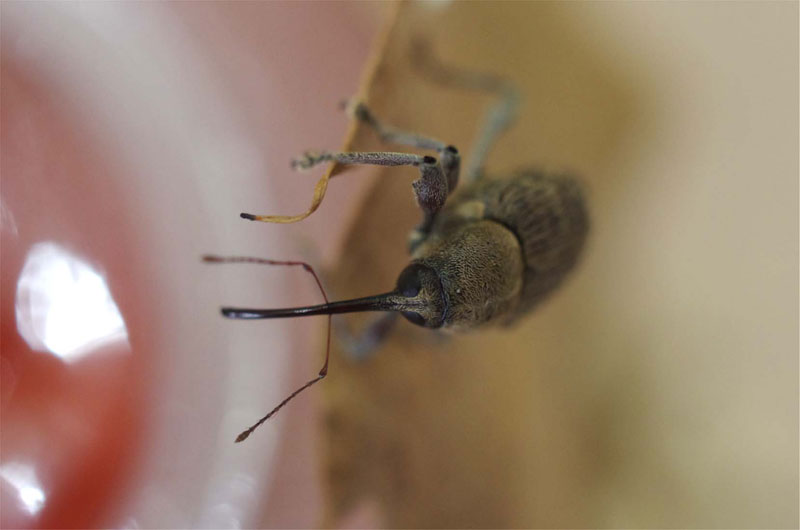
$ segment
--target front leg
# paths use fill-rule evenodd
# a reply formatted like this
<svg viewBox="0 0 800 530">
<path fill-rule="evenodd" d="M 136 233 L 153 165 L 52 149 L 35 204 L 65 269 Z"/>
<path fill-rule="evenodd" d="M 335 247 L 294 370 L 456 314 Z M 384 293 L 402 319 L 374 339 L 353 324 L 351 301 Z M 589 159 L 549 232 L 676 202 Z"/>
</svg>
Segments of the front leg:
<svg viewBox="0 0 800 530">
<path fill-rule="evenodd" d="M 351 117 L 367 125 L 376 131 L 382 141 L 386 143 L 393 143 L 425 149 L 434 150 L 438 153 L 441 165 L 448 182 L 449 193 L 453 192 L 459 182 L 460 164 L 460 155 L 458 151 L 453 145 L 449 145 L 436 139 L 422 135 L 403 131 L 393 126 L 386 124 L 379 120 L 363 102 L 350 101 L 345 103 L 345 109 Z"/>
<path fill-rule="evenodd" d="M 291 162 L 294 168 L 307 169 L 321 163 L 333 161 L 346 165 L 414 166 L 420 170 L 420 177 L 411 184 L 413 188 L 417 202 L 423 213 L 423 220 L 416 230 L 416 235 L 412 234 L 411 244 L 412 248 L 428 235 L 438 212 L 442 209 L 447 199 L 450 189 L 441 165 L 435 157 L 393 152 L 317 152 L 309 151 Z"/>
</svg>

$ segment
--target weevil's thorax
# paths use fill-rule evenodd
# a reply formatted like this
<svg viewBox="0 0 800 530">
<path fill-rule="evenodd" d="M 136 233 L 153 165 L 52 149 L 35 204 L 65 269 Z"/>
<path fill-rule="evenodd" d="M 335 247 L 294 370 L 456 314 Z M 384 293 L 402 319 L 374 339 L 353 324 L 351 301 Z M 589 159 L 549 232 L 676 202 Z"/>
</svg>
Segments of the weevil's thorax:
<svg viewBox="0 0 800 530">
<path fill-rule="evenodd" d="M 441 316 L 441 327 L 457 330 L 466 329 L 508 316 L 518 304 L 523 284 L 523 263 L 520 245 L 514 234 L 497 222 L 481 219 L 460 218 L 440 226 L 440 230 L 434 230 L 414 251 L 412 264 L 418 264 L 436 272 L 444 299 L 444 310 Z"/>
</svg>

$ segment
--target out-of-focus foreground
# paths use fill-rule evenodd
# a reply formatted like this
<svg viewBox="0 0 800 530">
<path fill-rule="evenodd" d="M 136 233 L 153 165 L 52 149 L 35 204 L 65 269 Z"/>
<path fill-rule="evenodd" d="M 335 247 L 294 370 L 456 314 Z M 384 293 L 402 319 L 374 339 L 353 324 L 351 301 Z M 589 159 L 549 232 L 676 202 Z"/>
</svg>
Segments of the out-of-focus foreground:
<svg viewBox="0 0 800 530">
<path fill-rule="evenodd" d="M 303 257 L 294 240 L 309 237 L 324 256 L 336 247 L 336 226 L 327 219 L 311 219 L 301 227 L 272 227 L 239 219 L 242 209 L 281 213 L 305 206 L 312 177 L 292 175 L 288 159 L 311 145 L 336 145 L 347 128 L 336 103 L 355 90 L 378 20 L 358 5 L 328 3 L 278 3 L 0 2 L 2 29 L 2 363 L 2 414 L 0 480 L 2 528 L 38 527 L 191 528 L 197 527 L 314 526 L 321 494 L 315 470 L 312 399 L 299 401 L 246 444 L 233 444 L 235 435 L 281 398 L 297 377 L 289 360 L 311 355 L 313 322 L 241 323 L 223 320 L 218 308 L 226 303 L 287 305 L 315 301 L 319 295 L 303 272 L 250 266 L 210 266 L 200 262 L 202 253 L 241 254 L 279 258 Z M 354 191 L 340 188 L 330 196 L 347 210 Z"/>
</svg>

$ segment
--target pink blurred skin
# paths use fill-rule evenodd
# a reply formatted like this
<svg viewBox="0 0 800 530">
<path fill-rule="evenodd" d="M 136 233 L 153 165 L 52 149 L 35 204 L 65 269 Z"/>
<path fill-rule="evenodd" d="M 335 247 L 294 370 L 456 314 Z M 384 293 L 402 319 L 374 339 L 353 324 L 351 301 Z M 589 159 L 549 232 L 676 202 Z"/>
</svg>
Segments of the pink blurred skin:
<svg viewBox="0 0 800 530">
<path fill-rule="evenodd" d="M 0 476 L 3 527 L 158 526 L 313 526 L 319 521 L 321 500 L 314 415 L 319 398 L 314 389 L 304 394 L 242 444 L 232 444 L 236 434 L 319 369 L 323 351 L 317 351 L 325 319 L 231 322 L 217 314 L 222 304 L 266 307 L 314 303 L 320 297 L 311 278 L 298 269 L 201 265 L 203 253 L 242 254 L 281 259 L 331 260 L 366 179 L 358 174 L 337 179 L 317 215 L 298 226 L 267 225 L 239 220 L 238 212 L 294 214 L 306 209 L 318 173 L 292 175 L 288 159 L 307 148 L 337 148 L 347 125 L 335 104 L 355 91 L 377 23 L 374 8 L 337 3 L 2 4 L 2 421 Z M 81 358 L 66 359 L 20 335 L 18 314 L 45 310 L 20 295 L 20 277 L 26 263 L 42 248 L 55 249 L 103 279 L 128 333 L 85 347 Z"/>
</svg>

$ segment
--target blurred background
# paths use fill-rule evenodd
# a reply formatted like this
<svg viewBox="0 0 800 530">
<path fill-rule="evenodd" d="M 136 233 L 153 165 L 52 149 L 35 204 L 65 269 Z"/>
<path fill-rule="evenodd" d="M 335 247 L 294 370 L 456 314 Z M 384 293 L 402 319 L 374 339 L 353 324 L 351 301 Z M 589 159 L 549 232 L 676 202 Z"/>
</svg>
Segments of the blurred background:
<svg viewBox="0 0 800 530">
<path fill-rule="evenodd" d="M 797 3 L 196 3 L 2 3 L 2 188 L 0 501 L 3 527 L 23 527 L 798 527 L 798 9 Z M 231 443 L 237 434 L 318 370 L 324 347 L 324 318 L 234 323 L 218 316 L 221 304 L 271 307 L 317 303 L 320 294 L 302 270 L 202 265 L 198 256 L 209 253 L 307 259 L 325 270 L 325 282 L 339 298 L 387 290 L 405 264 L 405 235 L 418 218 L 409 185 L 414 172 L 349 171 L 334 180 L 319 211 L 297 225 L 270 225 L 239 220 L 238 212 L 293 214 L 306 210 L 317 174 L 292 174 L 288 161 L 307 148 L 337 148 L 349 126 L 337 102 L 361 90 L 378 113 L 398 125 L 448 140 L 467 152 L 489 98 L 436 87 L 415 75 L 407 51 L 411 35 L 429 35 L 437 54 L 447 62 L 503 74 L 518 83 L 526 97 L 517 126 L 500 140 L 487 166 L 497 176 L 524 165 L 576 171 L 588 186 L 594 229 L 584 261 L 572 280 L 534 315 L 512 330 L 496 329 L 440 340 L 403 322 L 374 359 L 354 365 L 335 347 L 330 375 L 240 445 Z M 384 37 L 371 78 L 363 73 L 380 34 Z M 374 137 L 358 131 L 352 148 L 375 148 Z"/>
</svg>

